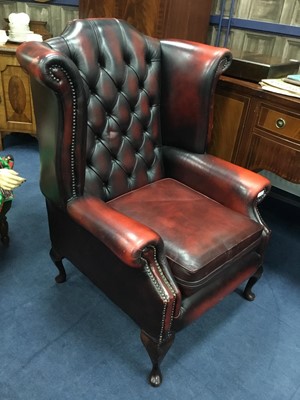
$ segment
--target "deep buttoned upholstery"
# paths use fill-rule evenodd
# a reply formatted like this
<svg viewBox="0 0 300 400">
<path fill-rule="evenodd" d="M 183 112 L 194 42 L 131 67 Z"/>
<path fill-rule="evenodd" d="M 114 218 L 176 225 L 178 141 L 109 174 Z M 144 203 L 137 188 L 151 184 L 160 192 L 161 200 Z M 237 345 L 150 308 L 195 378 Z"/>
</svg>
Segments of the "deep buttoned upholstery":
<svg viewBox="0 0 300 400">
<path fill-rule="evenodd" d="M 257 206 L 269 190 L 269 181 L 261 176 L 208 154 L 204 151 L 211 136 L 214 92 L 218 77 L 230 65 L 231 53 L 226 49 L 179 40 L 159 40 L 145 36 L 123 21 L 112 19 L 85 19 L 71 22 L 62 35 L 42 43 L 30 42 L 22 44 L 17 51 L 18 60 L 31 76 L 41 159 L 41 189 L 46 199 L 52 248 L 50 254 L 60 272 L 56 282 L 64 282 L 67 277 L 61 260 L 66 257 L 141 327 L 141 337 L 153 364 L 149 382 L 156 387 L 161 383 L 160 363 L 173 341 L 175 333 L 185 327 L 250 278 L 243 294 L 249 301 L 254 299 L 252 287 L 262 273 L 263 256 L 270 232 L 260 217 Z"/>
</svg>

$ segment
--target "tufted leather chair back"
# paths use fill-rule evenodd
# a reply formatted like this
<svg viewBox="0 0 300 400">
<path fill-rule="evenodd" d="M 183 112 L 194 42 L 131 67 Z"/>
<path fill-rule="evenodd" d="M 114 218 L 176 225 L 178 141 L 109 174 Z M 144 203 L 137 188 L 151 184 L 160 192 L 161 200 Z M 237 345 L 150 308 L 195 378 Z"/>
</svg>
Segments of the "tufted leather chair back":
<svg viewBox="0 0 300 400">
<path fill-rule="evenodd" d="M 123 21 L 101 20 L 101 25 L 90 19 L 71 24 L 61 36 L 47 42 L 52 49 L 63 53 L 74 62 L 80 72 L 87 107 L 86 124 L 83 128 L 86 132 L 86 160 L 84 193 L 99 197 L 106 201 L 126 192 L 161 178 L 163 173 L 161 154 L 160 124 L 159 120 L 160 108 L 160 74 L 161 54 L 159 41 L 144 36 Z"/>
<path fill-rule="evenodd" d="M 229 50 L 186 41 L 154 39 L 146 36 L 121 19 L 78 19 L 72 21 L 61 35 L 42 43 L 28 42 L 18 47 L 17 56 L 21 64 L 30 73 L 39 140 L 41 164 L 40 185 L 43 195 L 58 206 L 64 208 L 72 199 L 84 196 L 93 196 L 107 201 L 165 177 L 169 173 L 165 164 L 165 150 L 167 146 L 198 154 L 204 153 L 211 134 L 215 86 L 219 76 L 230 65 L 231 55 Z"/>
</svg>

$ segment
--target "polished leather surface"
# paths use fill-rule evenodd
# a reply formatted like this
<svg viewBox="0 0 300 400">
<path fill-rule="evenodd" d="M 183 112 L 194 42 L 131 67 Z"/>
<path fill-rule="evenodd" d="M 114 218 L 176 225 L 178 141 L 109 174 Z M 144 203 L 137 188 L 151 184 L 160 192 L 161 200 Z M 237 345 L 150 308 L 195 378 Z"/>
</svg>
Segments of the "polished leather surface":
<svg viewBox="0 0 300 400">
<path fill-rule="evenodd" d="M 262 226 L 246 217 L 221 205 L 207 197 L 172 179 L 167 178 L 148 185 L 112 200 L 108 203 L 112 208 L 153 229 L 163 240 L 168 261 L 175 278 L 185 295 L 189 295 L 205 284 L 211 279 L 216 279 L 216 275 L 224 268 L 230 268 L 230 263 L 246 254 L 256 247 L 258 242 L 262 235 Z"/>
<path fill-rule="evenodd" d="M 41 189 L 47 200 L 47 205 L 52 249 L 58 263 L 65 257 L 71 261 L 132 318 L 155 342 L 161 344 L 173 333 L 191 322 L 254 274 L 261 265 L 265 248 L 270 232 L 261 219 L 256 206 L 270 188 L 269 181 L 251 172 L 206 154 L 205 149 L 211 133 L 214 88 L 219 76 L 229 63 L 232 56 L 228 50 L 191 42 L 168 40 L 161 41 L 144 36 L 124 22 L 113 19 L 85 19 L 71 22 L 61 36 L 49 40 L 45 43 L 29 42 L 22 44 L 17 51 L 18 60 L 31 76 L 41 158 Z"/>
<path fill-rule="evenodd" d="M 229 50 L 205 45 L 198 46 L 184 41 L 159 41 L 140 34 L 126 23 L 109 19 L 101 19 L 101 25 L 98 20 L 88 19 L 71 24 L 60 37 L 50 39 L 45 43 L 25 43 L 18 48 L 17 56 L 22 66 L 32 74 L 37 81 L 53 89 L 62 103 L 63 115 L 54 115 L 60 113 L 56 109 L 46 123 L 37 118 L 41 140 L 47 140 L 46 146 L 41 146 L 42 158 L 41 184 L 43 193 L 57 203 L 63 197 L 65 202 L 84 193 L 98 197 L 106 201 L 126 192 L 159 179 L 165 175 L 162 160 L 162 143 L 174 145 L 193 151 L 204 152 L 207 136 L 211 129 L 212 92 L 218 76 L 231 60 Z M 55 166 L 47 156 L 49 139 L 54 141 L 51 147 L 60 149 Z M 47 101 L 49 94 L 42 87 L 34 98 L 43 98 L 51 114 L 53 107 Z M 58 127 L 65 140 L 56 143 L 52 133 Z M 39 115 L 44 104 L 38 100 L 34 103 Z M 73 158 L 70 157 L 70 146 L 74 147 Z"/>
<path fill-rule="evenodd" d="M 73 161 L 68 159 L 68 147 L 73 140 L 72 134 L 76 133 L 75 147 L 78 137 L 84 137 L 86 148 L 79 147 L 74 162 L 76 166 L 85 158 L 85 167 L 84 192 L 107 200 L 148 183 L 161 178 L 163 174 L 161 159 L 160 116 L 160 79 L 161 49 L 160 42 L 142 35 L 126 24 L 116 20 L 102 19 L 100 25 L 97 20 L 89 19 L 71 24 L 61 37 L 51 39 L 32 50 L 28 44 L 29 51 L 39 52 L 43 58 L 43 65 L 39 66 L 43 71 L 42 78 L 33 65 L 40 59 L 31 60 L 26 66 L 42 80 L 47 80 L 50 70 L 52 75 L 58 78 L 59 82 L 54 89 L 63 97 L 65 126 L 69 127 L 62 152 L 65 158 L 61 165 L 70 165 Z M 71 166 L 64 171 L 65 185 L 72 186 L 73 174 L 80 175 L 82 171 L 73 171 Z M 73 120 L 74 114 L 81 115 L 84 110 L 85 125 Z M 64 86 L 68 84 L 68 76 L 76 85 L 69 89 Z M 70 187 L 69 198 L 75 197 L 79 194 Z M 80 74 L 81 79 L 75 79 L 75 73 Z M 69 128 L 70 122 L 75 122 L 76 126 Z M 63 78 L 62 71 L 67 71 L 67 76 Z M 67 98 L 68 91 L 73 98 Z M 60 56 L 62 63 L 56 59 Z M 80 178 L 79 184 L 83 183 Z"/>
<path fill-rule="evenodd" d="M 217 81 L 215 78 L 221 74 L 230 65 L 231 59 L 231 54 L 224 49 L 202 44 L 198 47 L 187 41 L 166 40 L 161 42 L 162 54 L 162 61 L 161 122 L 163 133 L 162 139 L 164 144 L 176 147 L 187 151 L 199 153 L 204 153 L 207 145 L 211 138 L 211 134 L 213 119 L 213 102 L 214 98 L 213 94 Z"/>
<path fill-rule="evenodd" d="M 112 251 L 126 264 L 133 267 L 141 267 L 143 264 L 141 257 L 145 248 L 154 246 L 163 250 L 163 244 L 159 235 L 148 226 L 142 223 L 139 223 L 138 219 L 132 219 L 124 213 L 119 212 L 111 208 L 109 204 L 95 198 L 86 197 L 81 199 L 75 200 L 69 203 L 68 207 L 68 211 L 72 218 L 92 233 L 100 241 L 109 246 Z"/>
<path fill-rule="evenodd" d="M 157 288 L 157 284 L 152 274 L 146 273 L 145 266 L 135 267 L 129 266 L 93 234 L 79 224 L 66 212 L 47 200 L 47 208 L 50 232 L 51 243 L 57 254 L 62 255 L 74 265 L 85 275 L 115 303 L 135 321 L 139 327 L 155 338 L 159 338 L 160 334 L 167 335 L 170 329 L 170 323 L 162 324 L 162 315 L 166 316 L 169 321 L 172 317 L 181 315 L 181 294 L 168 270 L 168 266 L 160 261 L 160 265 L 174 290 L 174 294 L 170 295 L 166 305 L 162 300 L 161 295 Z M 165 287 L 161 283 L 159 287 Z"/>
</svg>

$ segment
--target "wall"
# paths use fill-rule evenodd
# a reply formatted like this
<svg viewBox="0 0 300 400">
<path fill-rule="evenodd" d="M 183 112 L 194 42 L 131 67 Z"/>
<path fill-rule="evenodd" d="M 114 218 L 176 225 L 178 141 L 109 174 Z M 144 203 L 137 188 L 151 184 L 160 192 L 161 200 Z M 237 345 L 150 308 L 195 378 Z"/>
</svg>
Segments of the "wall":
<svg viewBox="0 0 300 400">
<path fill-rule="evenodd" d="M 236 58 L 246 58 L 254 54 L 261 54 L 278 58 L 278 61 L 290 59 L 300 60 L 300 0 L 213 0 L 212 12 L 212 16 L 223 15 L 226 24 L 230 16 L 232 22 L 229 30 L 230 32 L 228 39 L 224 46 L 231 48 Z M 218 36 L 218 26 L 215 26 L 210 29 L 209 43 L 214 44 Z M 227 29 L 226 26 L 222 30 L 220 36 L 220 45 L 224 44 Z M 245 26 L 252 26 L 253 29 L 245 29 Z M 240 24 L 240 29 L 235 28 Z"/>
<path fill-rule="evenodd" d="M 24 12 L 29 15 L 31 20 L 36 21 L 47 21 L 47 29 L 51 32 L 53 36 L 59 35 L 63 30 L 69 21 L 73 19 L 78 18 L 78 7 L 74 6 L 65 5 L 61 6 L 55 5 L 49 3 L 15 2 L 4 0 L 6 1 L 0 0 L 0 14 L 3 18 L 0 22 L 1 29 L 5 29 L 6 25 L 4 18 L 7 18 L 10 13 L 15 12 Z"/>
</svg>

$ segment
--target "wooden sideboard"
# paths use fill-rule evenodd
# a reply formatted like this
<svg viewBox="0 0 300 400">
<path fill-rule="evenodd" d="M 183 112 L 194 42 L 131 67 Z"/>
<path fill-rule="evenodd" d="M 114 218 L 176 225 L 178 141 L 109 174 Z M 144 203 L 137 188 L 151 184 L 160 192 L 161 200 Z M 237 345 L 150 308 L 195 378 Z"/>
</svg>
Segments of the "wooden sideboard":
<svg viewBox="0 0 300 400">
<path fill-rule="evenodd" d="M 300 99 L 275 94 L 262 90 L 258 84 L 222 76 L 217 87 L 214 112 L 214 125 L 212 139 L 208 152 L 229 161 L 255 171 L 267 170 L 291 182 L 300 184 Z"/>
<path fill-rule="evenodd" d="M 201 0 L 201 5 L 196 0 L 93 0 L 80 0 L 79 5 L 79 18 L 96 17 L 113 17 L 126 20 L 140 31 L 150 36 L 161 38 L 178 38 L 201 42 L 206 42 L 206 40 L 212 4 L 212 0 Z"/>
<path fill-rule="evenodd" d="M 0 150 L 3 150 L 3 137 L 7 134 L 13 132 L 27 133 L 34 136 L 36 133 L 36 127 L 32 99 L 31 94 L 30 81 L 29 77 L 25 71 L 21 68 L 16 58 L 15 52 L 18 45 L 8 43 L 10 44 L 0 45 Z"/>
</svg>

